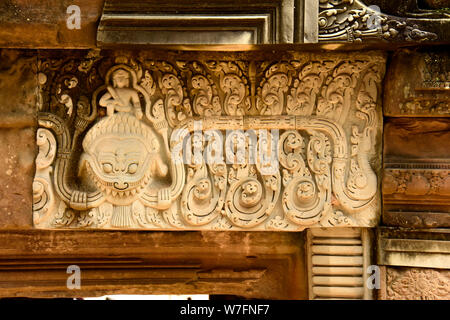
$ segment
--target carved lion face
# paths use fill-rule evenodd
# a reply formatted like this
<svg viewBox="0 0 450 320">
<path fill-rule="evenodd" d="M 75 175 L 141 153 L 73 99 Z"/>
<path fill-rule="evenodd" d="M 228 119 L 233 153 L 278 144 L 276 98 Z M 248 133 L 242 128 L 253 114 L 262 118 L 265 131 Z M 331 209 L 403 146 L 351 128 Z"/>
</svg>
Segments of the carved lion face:
<svg viewBox="0 0 450 320">
<path fill-rule="evenodd" d="M 149 127 L 130 114 L 124 113 L 117 113 L 100 121 L 89 130 L 83 142 L 84 153 L 81 158 L 81 166 L 86 166 L 87 171 L 100 190 L 102 190 L 110 202 L 120 205 L 125 205 L 134 200 L 141 190 L 149 185 L 153 176 L 162 171 L 160 167 L 165 165 L 161 163 L 159 153 L 160 147 L 159 142 Z"/>
<path fill-rule="evenodd" d="M 94 150 L 93 157 L 94 163 L 90 164 L 96 174 L 105 184 L 108 187 L 115 191 L 123 191 L 132 190 L 139 186 L 141 181 L 149 170 L 149 157 L 150 153 L 142 142 L 137 139 L 121 139 L 117 137 L 107 137 L 105 138 L 100 138 Z"/>
<path fill-rule="evenodd" d="M 136 138 L 122 138 L 115 136 L 100 137 L 93 146 L 88 154 L 84 156 L 88 171 L 97 185 L 106 195 L 110 202 L 118 204 L 124 204 L 128 203 L 127 199 L 131 201 L 144 188 L 151 182 L 152 172 L 151 158 L 152 150 L 149 150 L 144 142 Z"/>
</svg>

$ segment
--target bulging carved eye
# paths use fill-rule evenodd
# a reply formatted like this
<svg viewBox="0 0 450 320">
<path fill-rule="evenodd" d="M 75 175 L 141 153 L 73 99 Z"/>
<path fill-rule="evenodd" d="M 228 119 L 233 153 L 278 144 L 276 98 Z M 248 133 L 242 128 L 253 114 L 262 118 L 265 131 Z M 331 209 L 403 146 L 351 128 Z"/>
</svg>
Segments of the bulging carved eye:
<svg viewBox="0 0 450 320">
<path fill-rule="evenodd" d="M 138 164 L 137 163 L 133 163 L 129 165 L 128 168 L 128 173 L 132 174 L 136 173 L 138 166 Z"/>
<path fill-rule="evenodd" d="M 112 164 L 108 163 L 104 163 L 102 164 L 103 170 L 106 173 L 111 173 L 113 169 Z"/>
</svg>

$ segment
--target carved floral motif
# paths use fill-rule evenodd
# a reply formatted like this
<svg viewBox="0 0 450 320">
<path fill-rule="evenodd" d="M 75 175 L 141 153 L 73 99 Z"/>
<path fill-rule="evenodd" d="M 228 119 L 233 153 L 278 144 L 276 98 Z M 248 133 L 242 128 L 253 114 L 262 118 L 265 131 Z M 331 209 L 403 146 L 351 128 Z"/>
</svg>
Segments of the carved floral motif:
<svg viewBox="0 0 450 320">
<path fill-rule="evenodd" d="M 308 55 L 299 55 L 298 59 L 277 61 L 166 61 L 146 59 L 143 53 L 139 60 L 125 56 L 98 58 L 64 63 L 57 59 L 40 63 L 38 70 L 46 81 L 41 81 L 37 169 L 34 185 L 34 224 L 40 228 L 138 228 L 168 230 L 277 230 L 296 231 L 311 226 L 370 226 L 376 221 L 378 213 L 377 176 L 373 169 L 374 147 L 380 127 L 378 99 L 379 87 L 384 70 L 384 59 L 374 54 L 362 54 L 355 60 L 332 55 L 317 56 L 311 62 Z"/>
<path fill-rule="evenodd" d="M 418 268 L 387 268 L 386 274 L 387 278 L 386 282 L 386 298 L 393 300 L 448 300 L 450 297 L 450 272 L 447 270 L 441 270 Z"/>
<path fill-rule="evenodd" d="M 383 192 L 388 195 L 395 194 L 401 194 L 415 196 L 433 195 L 450 196 L 450 170 L 428 169 L 389 169 L 385 171 L 383 181 Z"/>
</svg>

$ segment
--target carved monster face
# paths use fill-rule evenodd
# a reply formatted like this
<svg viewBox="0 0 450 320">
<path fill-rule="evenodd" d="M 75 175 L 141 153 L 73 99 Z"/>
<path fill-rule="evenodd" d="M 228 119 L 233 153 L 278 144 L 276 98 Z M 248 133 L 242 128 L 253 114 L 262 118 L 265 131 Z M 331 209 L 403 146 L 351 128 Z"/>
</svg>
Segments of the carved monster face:
<svg viewBox="0 0 450 320">
<path fill-rule="evenodd" d="M 152 131 L 147 125 L 137 119 L 133 115 L 126 113 L 117 113 L 103 119 L 90 129 L 83 142 L 84 153 L 81 159 L 81 165 L 86 167 L 89 174 L 98 187 L 105 195 L 110 202 L 119 205 L 127 205 L 130 201 L 134 201 L 141 191 L 150 184 L 152 176 L 160 172 L 166 172 L 159 155 L 159 143 Z"/>
<path fill-rule="evenodd" d="M 149 157 L 151 150 L 148 150 L 143 142 L 138 139 L 113 137 L 103 137 L 98 139 L 93 150 L 92 159 L 89 164 L 97 176 L 106 187 L 112 191 L 120 192 L 130 191 L 137 188 L 148 173 L 150 160 Z"/>
</svg>

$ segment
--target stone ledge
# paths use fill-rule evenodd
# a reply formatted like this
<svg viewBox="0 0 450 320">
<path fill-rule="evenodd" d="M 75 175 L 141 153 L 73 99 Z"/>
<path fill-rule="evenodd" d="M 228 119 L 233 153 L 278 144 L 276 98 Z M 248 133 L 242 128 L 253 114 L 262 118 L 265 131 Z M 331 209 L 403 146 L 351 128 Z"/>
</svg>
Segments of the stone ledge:
<svg viewBox="0 0 450 320">
<path fill-rule="evenodd" d="M 389 266 L 404 266 L 430 268 L 450 269 L 450 230 L 446 229 L 417 230 L 381 227 L 378 230 L 377 240 L 378 264 Z"/>
<path fill-rule="evenodd" d="M 166 294 L 170 293 L 203 294 L 207 293 L 237 295 L 250 298 L 279 299 L 306 299 L 307 295 L 303 245 L 304 238 L 302 233 L 268 233 L 242 232 L 238 233 L 218 232 L 105 232 L 101 231 L 91 232 L 18 230 L 16 231 L 0 231 L 0 297 L 75 297 L 98 296 L 109 294 Z M 68 290 L 66 286 L 68 265 L 78 265 L 81 270 L 81 290 Z"/>
</svg>

